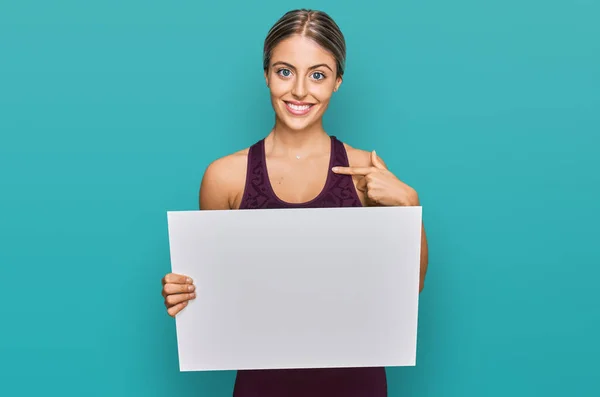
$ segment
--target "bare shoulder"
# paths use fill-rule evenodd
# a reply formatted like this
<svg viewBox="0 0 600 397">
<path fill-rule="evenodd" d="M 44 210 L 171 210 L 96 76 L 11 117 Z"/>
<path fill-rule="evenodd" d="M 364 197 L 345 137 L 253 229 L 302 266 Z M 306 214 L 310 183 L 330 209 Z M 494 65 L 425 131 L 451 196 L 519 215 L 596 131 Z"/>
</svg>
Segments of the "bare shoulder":
<svg viewBox="0 0 600 397">
<path fill-rule="evenodd" d="M 374 166 L 372 159 L 372 152 L 352 147 L 348 144 L 344 143 L 348 155 L 349 163 L 350 167 L 369 167 Z M 386 166 L 385 161 L 377 154 L 378 159 Z"/>
<path fill-rule="evenodd" d="M 208 165 L 204 173 L 201 184 L 199 198 L 200 204 L 200 208 L 204 210 L 222 210 L 235 208 L 235 202 L 241 198 L 245 184 L 247 163 L 249 148 L 247 148 L 214 160 Z"/>
<path fill-rule="evenodd" d="M 371 159 L 371 152 L 353 147 L 345 143 L 344 144 L 347 153 L 349 162 L 349 166 L 354 167 L 368 167 L 373 165 Z"/>
</svg>

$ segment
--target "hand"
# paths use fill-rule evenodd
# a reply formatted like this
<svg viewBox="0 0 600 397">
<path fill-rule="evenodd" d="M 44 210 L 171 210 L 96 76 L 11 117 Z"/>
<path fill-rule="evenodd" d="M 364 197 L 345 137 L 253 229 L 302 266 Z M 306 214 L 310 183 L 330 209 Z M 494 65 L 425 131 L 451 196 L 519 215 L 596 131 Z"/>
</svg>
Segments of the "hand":
<svg viewBox="0 0 600 397">
<path fill-rule="evenodd" d="M 377 155 L 374 150 L 371 154 L 371 161 L 373 165 L 370 167 L 335 167 L 331 170 L 335 173 L 362 177 L 357 184 L 357 189 L 365 194 L 368 200 L 376 205 L 389 206 L 419 206 L 419 199 L 416 191 L 406 184 L 401 181 L 389 171 L 383 162 Z"/>
<path fill-rule="evenodd" d="M 175 317 L 183 308 L 187 306 L 189 300 L 196 298 L 195 287 L 191 278 L 179 274 L 169 273 L 162 279 L 162 294 L 165 299 L 165 306 L 167 307 L 167 311 L 170 316 Z"/>
</svg>

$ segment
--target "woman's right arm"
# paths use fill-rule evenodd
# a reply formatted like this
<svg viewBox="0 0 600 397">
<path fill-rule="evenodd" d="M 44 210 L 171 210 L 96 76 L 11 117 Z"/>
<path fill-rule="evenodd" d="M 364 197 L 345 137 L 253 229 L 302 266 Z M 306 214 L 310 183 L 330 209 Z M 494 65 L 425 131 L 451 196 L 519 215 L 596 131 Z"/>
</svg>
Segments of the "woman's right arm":
<svg viewBox="0 0 600 397">
<path fill-rule="evenodd" d="M 231 163 L 230 158 L 225 157 L 210 164 L 205 171 L 200 188 L 199 197 L 199 205 L 201 210 L 224 210 L 231 209 L 230 201 L 232 184 L 227 172 Z M 162 293 L 167 312 L 170 316 L 174 317 L 182 310 L 186 307 L 189 301 L 196 298 L 196 287 L 193 280 L 185 275 L 170 273 L 165 275 L 162 281 Z"/>
</svg>

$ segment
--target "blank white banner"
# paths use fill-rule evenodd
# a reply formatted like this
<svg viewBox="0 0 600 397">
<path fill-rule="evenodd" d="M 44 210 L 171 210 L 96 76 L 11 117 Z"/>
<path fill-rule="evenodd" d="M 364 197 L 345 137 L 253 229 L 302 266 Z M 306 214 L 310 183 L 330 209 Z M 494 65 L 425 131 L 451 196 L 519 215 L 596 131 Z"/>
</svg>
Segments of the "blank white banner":
<svg viewBox="0 0 600 397">
<path fill-rule="evenodd" d="M 240 210 L 214 211 L 176 211 L 167 213 L 172 272 L 186 275 L 194 279 L 197 296 L 176 318 L 180 371 L 304 368 L 398 366 L 415 366 L 417 333 L 422 207 L 366 207 L 356 208 Z"/>
</svg>

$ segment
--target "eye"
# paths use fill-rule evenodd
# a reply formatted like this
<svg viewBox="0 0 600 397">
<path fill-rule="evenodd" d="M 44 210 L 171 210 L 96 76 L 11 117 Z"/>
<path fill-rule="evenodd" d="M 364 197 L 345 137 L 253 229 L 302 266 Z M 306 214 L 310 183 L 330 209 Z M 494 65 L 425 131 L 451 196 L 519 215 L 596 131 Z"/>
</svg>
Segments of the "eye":
<svg viewBox="0 0 600 397">
<path fill-rule="evenodd" d="M 316 80 L 323 80 L 325 77 L 325 75 L 319 72 L 315 72 L 312 74 L 312 78 Z"/>
<path fill-rule="evenodd" d="M 289 77 L 291 75 L 291 71 L 288 69 L 282 68 L 277 71 L 277 75 L 278 74 L 283 77 Z"/>
</svg>

